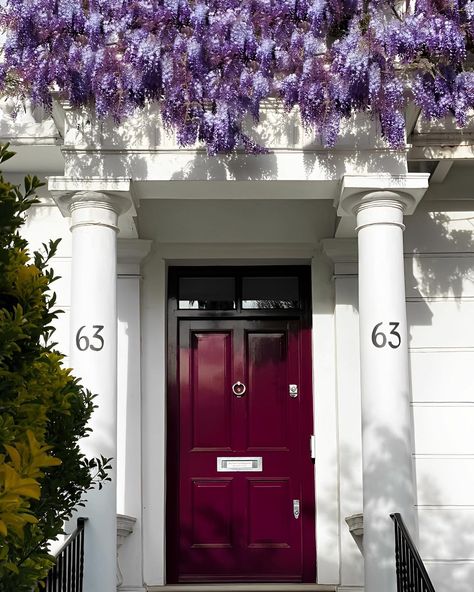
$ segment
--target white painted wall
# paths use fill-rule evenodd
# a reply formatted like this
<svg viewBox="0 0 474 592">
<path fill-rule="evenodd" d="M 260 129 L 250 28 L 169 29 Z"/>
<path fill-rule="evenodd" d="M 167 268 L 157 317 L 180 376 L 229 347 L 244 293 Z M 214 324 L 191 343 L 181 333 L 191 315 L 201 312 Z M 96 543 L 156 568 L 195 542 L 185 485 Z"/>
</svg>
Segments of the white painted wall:
<svg viewBox="0 0 474 592">
<path fill-rule="evenodd" d="M 344 518 L 362 512 L 362 498 L 361 404 L 359 358 L 359 324 L 357 304 L 358 300 L 357 278 L 346 269 L 344 273 L 337 269 L 336 274 L 336 300 L 335 323 L 337 350 L 337 397 L 338 419 L 338 446 L 339 474 L 341 570 L 340 579 L 342 585 L 351 586 L 362 586 L 364 581 L 362 554 L 350 532 Z"/>
<path fill-rule="evenodd" d="M 151 254 L 143 267 L 142 332 L 142 455 L 143 519 L 143 574 L 145 585 L 160 585 L 165 583 L 165 469 L 166 445 L 165 423 L 166 413 L 166 283 L 166 268 L 164 260 L 153 246 Z"/>
<path fill-rule="evenodd" d="M 142 428 L 141 405 L 141 333 L 140 310 L 140 286 L 141 278 L 138 264 L 119 264 L 118 269 L 117 303 L 118 321 L 118 353 L 117 458 L 117 513 L 130 516 L 136 519 L 132 533 L 127 536 L 120 548 L 118 558 L 123 579 L 121 590 L 125 591 L 142 589 L 142 531 L 143 527 L 142 506 L 142 449 L 141 436 Z"/>
<path fill-rule="evenodd" d="M 334 461 L 337 476 L 338 521 L 339 539 L 338 544 L 340 556 L 339 582 L 341 591 L 362 589 L 364 577 L 364 568 L 362 552 L 349 530 L 345 518 L 363 512 L 362 481 L 361 400 L 359 362 L 359 331 L 357 265 L 357 245 L 355 239 L 330 239 L 322 242 L 323 249 L 331 263 L 334 291 L 333 307 L 331 313 L 335 346 L 336 391 L 334 401 L 336 408 L 336 427 L 335 431 L 337 456 Z"/>
<path fill-rule="evenodd" d="M 406 221 L 407 268 L 413 273 L 407 275 L 407 303 L 411 337 L 410 348 L 416 472 L 418 491 L 418 510 L 421 554 L 433 579 L 437 592 L 471 592 L 474 579 L 474 479 L 474 393 L 473 389 L 474 345 L 473 331 L 474 321 L 474 214 L 470 202 L 423 202 L 416 213 Z"/>
<path fill-rule="evenodd" d="M 313 371 L 313 390 L 315 449 L 316 521 L 317 581 L 321 583 L 339 583 L 341 558 L 340 547 L 338 456 L 337 451 L 338 443 L 336 387 L 336 343 L 334 327 L 334 285 L 332 279 L 332 265 L 322 253 L 317 251 L 312 259 Z"/>
</svg>

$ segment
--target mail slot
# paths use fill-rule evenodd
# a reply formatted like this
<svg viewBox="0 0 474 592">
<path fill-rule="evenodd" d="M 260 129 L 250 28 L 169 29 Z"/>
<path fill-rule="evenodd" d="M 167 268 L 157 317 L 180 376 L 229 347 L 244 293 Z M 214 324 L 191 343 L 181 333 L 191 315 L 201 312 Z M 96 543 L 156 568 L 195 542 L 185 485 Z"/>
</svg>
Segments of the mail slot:
<svg viewBox="0 0 474 592">
<path fill-rule="evenodd" d="M 262 457 L 217 457 L 217 472 L 261 472 L 263 469 L 263 464 Z"/>
</svg>

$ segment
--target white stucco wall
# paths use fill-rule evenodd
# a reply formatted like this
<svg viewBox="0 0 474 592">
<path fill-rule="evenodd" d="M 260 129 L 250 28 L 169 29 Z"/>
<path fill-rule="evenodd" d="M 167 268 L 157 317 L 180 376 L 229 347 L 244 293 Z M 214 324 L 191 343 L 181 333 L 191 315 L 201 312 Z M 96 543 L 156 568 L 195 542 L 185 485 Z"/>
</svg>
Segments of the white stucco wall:
<svg viewBox="0 0 474 592">
<path fill-rule="evenodd" d="M 407 220 L 405 247 L 407 254 L 407 308 L 410 327 L 410 353 L 415 447 L 414 451 L 418 496 L 417 500 L 420 537 L 420 552 L 433 579 L 437 592 L 471 592 L 474 579 L 474 480 L 474 394 L 472 386 L 472 374 L 474 366 L 474 341 L 472 329 L 474 325 L 474 214 L 470 201 L 455 202 L 423 202 L 413 217 Z"/>
</svg>

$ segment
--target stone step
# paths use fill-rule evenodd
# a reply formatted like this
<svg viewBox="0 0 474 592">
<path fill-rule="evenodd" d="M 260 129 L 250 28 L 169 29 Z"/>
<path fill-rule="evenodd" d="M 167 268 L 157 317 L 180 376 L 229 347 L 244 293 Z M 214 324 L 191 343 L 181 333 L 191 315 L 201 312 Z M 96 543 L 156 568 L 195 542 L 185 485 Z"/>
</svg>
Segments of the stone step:
<svg viewBox="0 0 474 592">
<path fill-rule="evenodd" d="M 147 592 L 335 592 L 337 586 L 305 583 L 223 583 L 221 584 L 180 584 L 174 585 L 152 586 L 147 586 Z"/>
</svg>

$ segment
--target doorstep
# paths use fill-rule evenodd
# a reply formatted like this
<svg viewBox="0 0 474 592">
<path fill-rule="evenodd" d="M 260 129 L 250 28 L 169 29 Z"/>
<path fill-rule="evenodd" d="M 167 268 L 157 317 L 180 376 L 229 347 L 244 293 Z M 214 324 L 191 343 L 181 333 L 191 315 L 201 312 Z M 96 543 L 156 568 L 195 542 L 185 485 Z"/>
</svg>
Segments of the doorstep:
<svg viewBox="0 0 474 592">
<path fill-rule="evenodd" d="M 174 585 L 152 586 L 147 586 L 147 592 L 335 592 L 337 586 L 306 583 L 223 583 L 221 584 L 180 584 Z"/>
</svg>

